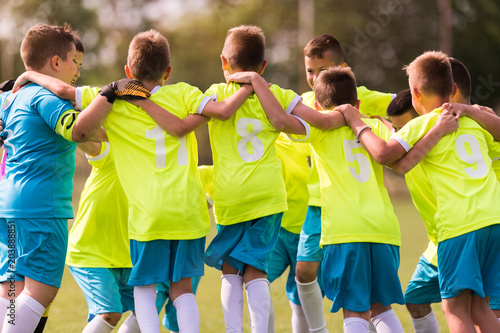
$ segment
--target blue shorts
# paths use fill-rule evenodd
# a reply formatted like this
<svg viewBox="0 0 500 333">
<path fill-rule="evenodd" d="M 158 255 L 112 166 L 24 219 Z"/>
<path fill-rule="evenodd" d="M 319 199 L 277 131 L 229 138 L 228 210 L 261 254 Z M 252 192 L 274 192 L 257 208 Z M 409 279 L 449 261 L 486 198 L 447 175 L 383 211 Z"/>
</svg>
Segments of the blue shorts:
<svg viewBox="0 0 500 333">
<path fill-rule="evenodd" d="M 500 310 L 500 297 L 496 297 L 492 296 L 494 297 L 490 297 L 489 302 L 490 308 L 493 310 Z"/>
<path fill-rule="evenodd" d="M 8 250 L 12 250 L 12 245 L 15 244 L 14 253 L 2 253 L 1 257 L 0 278 L 5 281 L 15 275 L 15 280 L 23 280 L 24 277 L 28 277 L 39 282 L 58 288 L 60 287 L 64 269 L 68 240 L 68 225 L 66 219 L 0 219 L 0 233 L 2 233 L 0 241 L 5 248 L 5 239 L 7 239 L 7 246 Z M 15 265 L 9 256 L 10 254 L 15 257 Z"/>
<path fill-rule="evenodd" d="M 172 332 L 179 332 L 180 330 L 178 326 L 177 317 L 177 313 L 170 296 L 169 292 L 170 282 L 156 283 L 157 291 L 156 306 L 159 314 L 165 304 L 165 313 L 162 321 L 162 325 Z M 201 276 L 197 276 L 191 278 L 191 284 L 193 293 L 196 294 L 197 289 L 201 278 Z"/>
<path fill-rule="evenodd" d="M 500 224 L 495 224 L 452 238 L 446 240 L 438 243 L 439 279 L 441 294 L 441 298 L 449 298 L 459 296 L 465 289 L 470 289 L 473 295 L 477 295 L 482 298 L 486 296 L 491 296 L 500 297 Z"/>
<path fill-rule="evenodd" d="M 292 233 L 283 228 L 280 228 L 278 239 L 270 260 L 267 278 L 271 283 L 278 278 L 289 268 L 289 270 L 286 285 L 286 290 L 287 298 L 295 304 L 300 305 L 295 278 L 297 251 L 300 235 Z"/>
<path fill-rule="evenodd" d="M 277 241 L 280 228 L 281 220 L 283 213 L 279 213 L 248 221 L 230 225 L 217 225 L 218 233 L 212 241 L 205 252 L 204 260 L 207 265 L 222 270 L 222 262 L 225 262 L 242 273 L 246 264 L 254 267 L 267 273 L 271 255 Z"/>
<path fill-rule="evenodd" d="M 405 302 L 412 304 L 428 304 L 441 302 L 441 296 L 439 287 L 438 268 L 428 262 L 426 258 L 422 255 L 419 261 L 405 292 Z"/>
<path fill-rule="evenodd" d="M 10 282 L 19 281 L 24 281 L 24 277 L 16 273 L 15 268 L 15 261 L 18 257 L 18 253 L 16 244 L 15 223 L 14 221 L 8 221 L 5 219 L 0 219 L 0 283 L 8 281 Z"/>
<path fill-rule="evenodd" d="M 395 303 L 404 304 L 404 299 L 398 274 L 399 260 L 399 247 L 394 245 L 375 243 L 345 243 L 324 246 L 325 257 L 323 261 L 323 279 L 326 295 L 333 303 L 330 312 L 337 312 L 342 308 L 356 312 L 364 312 L 370 310 L 371 304 L 380 303 L 385 306 Z"/>
<path fill-rule="evenodd" d="M 297 261 L 321 262 L 323 258 L 323 250 L 320 246 L 321 230 L 321 207 L 313 206 L 309 206 L 305 220 L 301 230 L 298 248 Z"/>
<path fill-rule="evenodd" d="M 111 313 L 123 313 L 129 311 L 134 311 L 134 299 L 133 294 L 134 288 L 128 285 L 128 280 L 131 272 L 131 268 L 82 268 L 69 266 L 69 269 L 75 280 L 83 292 L 87 302 L 89 314 L 87 320 L 90 321 L 98 314 Z"/>
<path fill-rule="evenodd" d="M 143 286 L 168 281 L 178 282 L 182 278 L 198 276 L 204 276 L 204 271 L 203 254 L 206 237 L 189 240 L 157 240 L 142 242 L 134 240 L 130 240 L 130 246 L 131 258 L 133 266 L 129 281 L 129 285 L 136 286 Z"/>
</svg>

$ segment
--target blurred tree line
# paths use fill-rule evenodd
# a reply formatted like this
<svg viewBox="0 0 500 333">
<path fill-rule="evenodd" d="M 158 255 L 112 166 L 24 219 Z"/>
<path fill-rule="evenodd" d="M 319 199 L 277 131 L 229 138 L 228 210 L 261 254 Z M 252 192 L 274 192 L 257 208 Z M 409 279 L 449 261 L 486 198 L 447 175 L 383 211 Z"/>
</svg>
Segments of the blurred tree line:
<svg viewBox="0 0 500 333">
<path fill-rule="evenodd" d="M 173 72 L 169 82 L 185 81 L 205 91 L 212 83 L 224 81 L 219 57 L 227 29 L 242 24 L 253 24 L 261 27 L 266 35 L 268 66 L 264 74 L 268 81 L 301 93 L 310 90 L 305 80 L 302 50 L 307 40 L 318 34 L 327 33 L 334 35 L 341 41 L 349 64 L 357 76 L 358 84 L 379 91 L 396 92 L 407 88 L 407 80 L 401 68 L 424 51 L 441 49 L 465 63 L 471 73 L 473 102 L 500 108 L 500 62 L 496 59 L 500 51 L 500 25 L 497 20 L 500 15 L 500 3 L 496 0 L 296 0 L 114 0 L 107 1 L 91 0 L 3 0 L 0 4 L 1 19 L 0 40 L 0 81 L 15 77 L 24 70 L 19 54 L 19 48 L 23 35 L 35 23 L 61 24 L 68 23 L 80 33 L 86 50 L 79 85 L 89 84 L 99 86 L 123 77 L 128 45 L 132 37 L 138 32 L 153 28 L 157 29 L 167 37 L 171 47 Z M 211 163 L 209 148 L 204 138 L 200 143 L 200 163 Z M 205 137 L 206 127 L 196 133 Z"/>
</svg>

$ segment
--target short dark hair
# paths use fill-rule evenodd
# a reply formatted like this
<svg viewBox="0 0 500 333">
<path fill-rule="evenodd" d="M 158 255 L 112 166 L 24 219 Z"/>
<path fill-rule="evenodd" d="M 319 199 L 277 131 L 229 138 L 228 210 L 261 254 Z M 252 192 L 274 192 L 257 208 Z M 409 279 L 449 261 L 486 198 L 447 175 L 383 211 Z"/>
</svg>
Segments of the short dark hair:
<svg viewBox="0 0 500 333">
<path fill-rule="evenodd" d="M 71 51 L 74 44 L 74 35 L 69 25 L 60 26 L 43 24 L 36 24 L 27 32 L 22 41 L 20 50 L 22 59 L 25 66 L 28 69 L 40 70 L 53 56 L 58 56 L 63 59 L 66 59 L 68 53 Z"/>
<path fill-rule="evenodd" d="M 265 37 L 262 29 L 256 26 L 248 25 L 242 25 L 228 30 L 222 52 L 222 54 L 227 60 L 229 65 L 232 69 L 236 69 L 236 68 L 247 71 L 258 71 L 264 62 L 265 60 Z"/>
<path fill-rule="evenodd" d="M 340 42 L 334 36 L 327 34 L 323 34 L 317 36 L 313 38 L 308 42 L 304 48 L 304 55 L 310 58 L 324 58 L 324 53 L 330 51 L 332 56 L 332 60 L 338 65 L 345 63 L 345 59 Z"/>
<path fill-rule="evenodd" d="M 321 72 L 316 80 L 313 88 L 316 102 L 324 109 L 330 109 L 343 104 L 350 104 L 354 106 L 357 101 L 357 85 L 355 77 L 350 67 L 343 67 L 337 66 Z"/>
<path fill-rule="evenodd" d="M 391 101 L 387 109 L 387 116 L 398 116 L 404 114 L 410 110 L 414 110 L 412 104 L 412 98 L 410 89 L 406 89 L 397 93 L 396 97 Z"/>
<path fill-rule="evenodd" d="M 127 61 L 127 63 L 130 68 L 133 77 L 140 81 L 153 81 L 158 82 L 163 78 L 167 69 L 170 65 L 170 51 L 167 39 L 159 32 L 156 30 L 152 29 L 147 31 L 141 32 L 134 36 L 129 46 Z"/>
<path fill-rule="evenodd" d="M 453 78 L 455 84 L 456 84 L 459 91 L 464 98 L 470 99 L 471 93 L 471 79 L 470 74 L 466 66 L 462 62 L 452 57 L 448 57 L 451 65 Z"/>
</svg>

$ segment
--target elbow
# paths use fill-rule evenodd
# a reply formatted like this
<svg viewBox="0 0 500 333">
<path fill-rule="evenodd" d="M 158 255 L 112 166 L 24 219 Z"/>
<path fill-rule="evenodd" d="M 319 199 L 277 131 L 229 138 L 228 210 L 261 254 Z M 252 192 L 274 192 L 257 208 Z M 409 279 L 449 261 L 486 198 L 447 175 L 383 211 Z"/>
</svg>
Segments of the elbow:
<svg viewBox="0 0 500 333">
<path fill-rule="evenodd" d="M 396 161 L 395 160 L 391 154 L 386 153 L 383 151 L 379 151 L 372 154 L 373 159 L 378 163 L 382 165 L 390 165 L 394 163 Z"/>
</svg>

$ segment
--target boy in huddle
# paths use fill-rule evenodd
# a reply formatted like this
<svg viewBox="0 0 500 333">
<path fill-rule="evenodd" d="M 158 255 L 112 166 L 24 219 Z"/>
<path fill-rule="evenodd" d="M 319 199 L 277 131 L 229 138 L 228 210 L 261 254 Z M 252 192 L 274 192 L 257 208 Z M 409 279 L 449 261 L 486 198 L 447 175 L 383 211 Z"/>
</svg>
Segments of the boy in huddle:
<svg viewBox="0 0 500 333">
<path fill-rule="evenodd" d="M 499 296 L 500 250 L 497 240 L 500 233 L 500 209 L 490 198 L 500 196 L 500 186 L 491 167 L 491 159 L 500 156 L 500 145 L 489 132 L 481 127 L 477 122 L 467 117 L 460 117 L 458 130 L 442 138 L 430 152 L 418 159 L 435 194 L 437 209 L 435 221 L 437 231 L 440 293 L 450 332 L 475 332 L 475 325 L 482 331 L 491 332 L 500 330 L 500 324 L 489 307 L 487 296 Z M 387 142 L 380 140 L 368 130 L 362 130 L 363 126 L 362 122 L 351 108 L 344 106 L 337 109 L 344 113 L 350 125 L 360 138 L 364 148 L 381 164 L 392 164 L 404 155 L 426 132 L 430 132 L 441 113 L 450 112 L 458 113 L 458 117 L 471 108 L 460 104 L 447 104 L 455 89 L 450 62 L 447 56 L 441 52 L 431 51 L 418 56 L 406 69 L 412 97 L 412 104 L 420 116 L 409 122 Z M 480 117 L 496 116 L 475 109 L 470 111 Z M 498 138 L 494 128 L 490 131 Z"/>
<path fill-rule="evenodd" d="M 306 218 L 303 224 L 298 249 L 296 278 L 298 293 L 301 305 L 310 328 L 313 332 L 326 333 L 322 302 L 323 295 L 320 264 L 323 258 L 323 253 L 319 243 L 321 232 L 321 203 L 319 179 L 316 163 L 315 152 L 311 149 L 311 169 L 308 184 L 310 198 Z M 312 91 L 302 94 L 304 104 L 314 109 L 315 97 L 313 87 L 318 75 L 329 68 L 339 66 L 345 67 L 347 66 L 340 42 L 334 36 L 327 34 L 322 34 L 311 39 L 304 48 L 304 59 L 307 81 Z M 368 116 L 385 116 L 387 107 L 395 95 L 369 90 L 363 86 L 356 87 L 358 99 L 360 100 L 360 112 Z"/>
<path fill-rule="evenodd" d="M 261 29 L 254 26 L 239 26 L 228 31 L 221 56 L 222 67 L 227 81 L 239 81 L 243 78 L 254 77 L 250 81 L 256 94 L 247 99 L 235 115 L 225 121 L 213 120 L 208 124 L 214 161 L 213 191 L 214 195 L 214 211 L 218 225 L 218 233 L 207 249 L 205 255 L 205 264 L 222 270 L 222 281 L 221 294 L 224 317 L 227 332 L 242 332 L 243 283 L 246 287 L 252 332 L 264 332 L 272 329 L 272 307 L 267 278 L 270 257 L 278 237 L 282 215 L 287 208 L 286 190 L 281 173 L 280 161 L 276 157 L 275 143 L 280 131 L 295 131 L 305 134 L 305 128 L 300 122 L 292 129 L 285 115 L 299 111 L 317 113 L 300 102 L 300 96 L 289 90 L 285 90 L 273 85 L 269 88 L 261 76 L 267 64 L 265 57 L 265 38 Z M 206 93 L 216 95 L 219 100 L 224 100 L 240 89 L 240 84 L 232 82 L 228 84 L 216 84 L 209 88 Z M 340 115 L 319 119 L 313 115 L 315 126 L 339 126 L 345 123 Z M 277 111 L 277 116 L 265 116 L 269 109 Z M 202 111 L 204 115 L 211 116 L 209 112 Z"/>
</svg>

